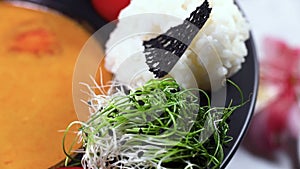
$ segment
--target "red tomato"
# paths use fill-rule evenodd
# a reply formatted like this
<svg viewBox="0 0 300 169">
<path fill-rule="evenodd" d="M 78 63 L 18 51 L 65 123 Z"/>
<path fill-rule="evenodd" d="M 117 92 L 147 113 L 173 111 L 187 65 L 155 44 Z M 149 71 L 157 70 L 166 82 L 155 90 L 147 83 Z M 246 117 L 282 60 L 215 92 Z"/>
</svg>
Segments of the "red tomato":
<svg viewBox="0 0 300 169">
<path fill-rule="evenodd" d="M 92 0 L 92 3 L 98 13 L 105 19 L 109 21 L 112 21 L 117 19 L 120 11 L 127 6 L 130 2 L 130 0 Z"/>
</svg>

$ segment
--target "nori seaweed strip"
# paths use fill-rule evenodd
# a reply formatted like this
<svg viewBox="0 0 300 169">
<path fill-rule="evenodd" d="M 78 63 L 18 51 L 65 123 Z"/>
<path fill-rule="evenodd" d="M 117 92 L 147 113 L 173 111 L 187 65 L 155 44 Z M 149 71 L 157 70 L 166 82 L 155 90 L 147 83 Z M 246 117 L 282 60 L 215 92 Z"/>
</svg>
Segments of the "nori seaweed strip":
<svg viewBox="0 0 300 169">
<path fill-rule="evenodd" d="M 196 8 L 196 10 L 191 13 L 190 17 L 185 19 L 182 24 L 170 28 L 166 33 L 162 34 L 155 38 L 143 42 L 145 57 L 146 55 L 146 63 L 149 67 L 149 71 L 153 72 L 156 78 L 161 78 L 168 74 L 186 50 L 192 41 L 199 31 L 204 25 L 208 19 L 211 12 L 212 8 L 209 8 L 209 4 L 207 0 L 205 0 L 201 6 Z"/>
</svg>

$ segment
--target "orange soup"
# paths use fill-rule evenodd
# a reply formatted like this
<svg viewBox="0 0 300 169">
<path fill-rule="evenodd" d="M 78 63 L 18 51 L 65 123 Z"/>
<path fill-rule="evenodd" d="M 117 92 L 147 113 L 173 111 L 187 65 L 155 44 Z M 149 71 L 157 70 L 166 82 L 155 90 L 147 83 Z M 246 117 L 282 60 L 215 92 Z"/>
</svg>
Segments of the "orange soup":
<svg viewBox="0 0 300 169">
<path fill-rule="evenodd" d="M 72 100 L 72 75 L 77 56 L 90 34 L 74 21 L 62 15 L 50 12 L 20 8 L 4 2 L 0 2 L 0 97 L 0 133 L 1 137 L 0 142 L 0 169 L 47 168 L 60 161 L 65 158 L 62 148 L 62 139 L 63 133 L 58 130 L 64 130 L 71 121 L 77 120 Z M 68 144 L 73 140 L 69 139 Z M 103 76 L 109 76 L 107 73 Z"/>
</svg>

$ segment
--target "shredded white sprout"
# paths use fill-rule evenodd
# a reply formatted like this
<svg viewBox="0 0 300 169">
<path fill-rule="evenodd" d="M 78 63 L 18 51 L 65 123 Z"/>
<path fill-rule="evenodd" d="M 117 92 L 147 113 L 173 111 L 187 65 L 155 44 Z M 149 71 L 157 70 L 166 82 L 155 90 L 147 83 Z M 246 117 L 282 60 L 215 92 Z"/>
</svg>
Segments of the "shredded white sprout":
<svg viewBox="0 0 300 169">
<path fill-rule="evenodd" d="M 139 135 L 133 134 L 127 134 L 119 131 L 118 128 L 113 128 L 110 123 L 106 121 L 105 115 L 96 119 L 98 120 L 91 123 L 101 124 L 101 126 L 91 124 L 81 123 L 85 127 L 85 131 L 78 132 L 79 139 L 80 141 L 84 140 L 86 134 L 88 134 L 88 143 L 82 146 L 85 148 L 77 151 L 84 154 L 81 160 L 82 165 L 84 169 L 110 169 L 114 168 L 127 169 L 150 169 L 148 168 L 166 169 L 161 163 L 169 157 L 167 156 L 162 157 L 160 156 L 168 151 L 168 146 L 172 147 L 177 145 L 179 141 L 175 141 L 160 138 L 160 136 Z M 101 85 L 100 85 L 91 77 L 94 83 L 94 86 L 82 83 L 89 91 L 82 91 L 92 98 L 87 102 L 85 102 L 90 108 L 91 115 L 95 114 L 102 108 L 107 106 L 110 101 L 115 98 L 126 95 L 123 84 L 116 82 L 110 82 L 110 85 L 104 85 L 102 80 L 100 81 Z M 197 165 L 191 163 L 186 161 L 187 165 L 185 169 L 197 168 Z M 162 103 L 165 102 L 166 98 L 160 96 L 157 101 Z M 99 94 L 94 92 L 96 89 L 102 93 Z M 106 92 L 107 87 L 111 88 Z M 125 100 L 116 100 L 120 102 Z"/>
</svg>

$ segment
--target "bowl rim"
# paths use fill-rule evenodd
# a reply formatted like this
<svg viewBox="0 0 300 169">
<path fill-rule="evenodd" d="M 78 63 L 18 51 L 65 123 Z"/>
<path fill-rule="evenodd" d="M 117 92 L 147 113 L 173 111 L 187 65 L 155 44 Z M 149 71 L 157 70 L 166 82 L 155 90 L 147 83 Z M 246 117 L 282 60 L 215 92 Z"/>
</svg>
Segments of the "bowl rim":
<svg viewBox="0 0 300 169">
<path fill-rule="evenodd" d="M 259 64 L 257 54 L 252 32 L 250 30 L 250 34 L 247 45 L 248 52 L 249 54 L 249 47 L 251 50 L 251 55 L 246 56 L 246 59 L 252 59 L 254 64 L 253 65 L 254 74 L 253 75 L 254 79 L 253 84 L 253 90 L 252 90 L 249 108 L 246 119 L 245 118 L 244 124 L 238 136 L 235 140 L 235 142 L 226 156 L 223 161 L 220 168 L 225 168 L 230 162 L 235 153 L 238 149 L 241 143 L 245 137 L 243 136 L 245 136 L 250 125 L 251 120 L 254 114 L 256 102 L 257 100 L 258 91 L 259 83 Z"/>
</svg>

